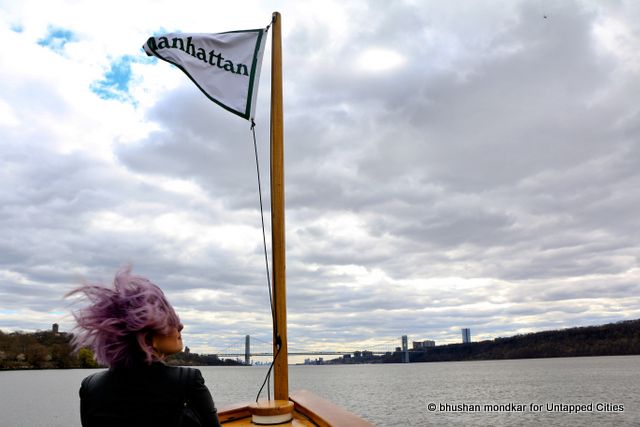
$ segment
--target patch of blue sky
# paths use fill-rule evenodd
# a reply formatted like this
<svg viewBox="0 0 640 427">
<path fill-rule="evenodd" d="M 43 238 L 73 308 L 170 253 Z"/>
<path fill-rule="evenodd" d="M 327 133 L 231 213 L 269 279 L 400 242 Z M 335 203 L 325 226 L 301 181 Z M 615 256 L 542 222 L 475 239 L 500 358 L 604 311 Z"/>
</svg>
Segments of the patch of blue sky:
<svg viewBox="0 0 640 427">
<path fill-rule="evenodd" d="M 22 33 L 24 31 L 24 27 L 20 24 L 12 24 L 10 27 L 11 31 L 18 33 Z"/>
<path fill-rule="evenodd" d="M 165 35 L 168 33 L 179 33 L 182 31 L 178 30 L 167 30 L 166 28 L 162 27 L 158 30 L 153 32 L 152 35 L 153 37 L 157 37 Z"/>
<path fill-rule="evenodd" d="M 37 43 L 42 46 L 47 47 L 52 50 L 59 53 L 63 51 L 66 44 L 76 40 L 75 36 L 72 31 L 60 28 L 50 27 L 47 36 L 37 41 Z"/>
<path fill-rule="evenodd" d="M 129 92 L 129 84 L 132 78 L 131 63 L 155 64 L 159 60 L 153 56 L 147 56 L 142 48 L 140 48 L 141 54 L 136 56 L 126 55 L 113 60 L 108 71 L 104 75 L 103 79 L 96 81 L 91 84 L 91 90 L 103 99 L 108 100 L 117 100 L 123 102 L 130 102 L 136 104 Z M 168 32 L 161 30 L 158 34 L 154 33 L 154 36 L 165 34 Z"/>
<path fill-rule="evenodd" d="M 103 99 L 110 100 L 116 100 L 124 102 L 132 102 L 135 106 L 135 102 L 129 92 L 129 86 L 132 76 L 131 63 L 144 63 L 151 62 L 145 56 L 135 57 L 130 55 L 126 55 L 116 59 L 112 62 L 108 71 L 104 75 L 104 79 L 93 82 L 90 88 L 95 93 Z"/>
</svg>

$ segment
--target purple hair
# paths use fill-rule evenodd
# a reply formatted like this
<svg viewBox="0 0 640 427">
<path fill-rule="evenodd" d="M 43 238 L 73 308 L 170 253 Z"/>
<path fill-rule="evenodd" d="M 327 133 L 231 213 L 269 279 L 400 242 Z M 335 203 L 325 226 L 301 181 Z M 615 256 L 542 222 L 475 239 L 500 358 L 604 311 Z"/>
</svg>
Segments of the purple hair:
<svg viewBox="0 0 640 427">
<path fill-rule="evenodd" d="M 131 266 L 118 270 L 114 280 L 114 289 L 92 284 L 86 284 L 70 292 L 67 296 L 81 292 L 90 301 L 89 305 L 73 313 L 77 323 L 76 330 L 72 343 L 76 349 L 87 347 L 92 349 L 98 362 L 109 367 L 132 367 L 145 362 L 148 364 L 160 358 L 154 354 L 150 339 L 154 333 L 169 334 L 172 328 L 177 328 L 181 325 L 179 318 L 159 287 L 144 277 L 131 275 Z"/>
</svg>

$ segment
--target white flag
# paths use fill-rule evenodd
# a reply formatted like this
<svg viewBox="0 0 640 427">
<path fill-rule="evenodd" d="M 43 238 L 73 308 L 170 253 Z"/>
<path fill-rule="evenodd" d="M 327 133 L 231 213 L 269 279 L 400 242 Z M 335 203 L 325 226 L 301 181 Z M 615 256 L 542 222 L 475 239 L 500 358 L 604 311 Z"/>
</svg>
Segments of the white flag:
<svg viewBox="0 0 640 427">
<path fill-rule="evenodd" d="M 161 36 L 149 38 L 143 47 L 148 56 L 154 56 L 171 63 L 182 69 L 209 99 L 226 109 L 246 119 L 253 119 L 262 58 L 264 50 L 265 29 L 257 29 L 213 34 L 200 34 L 172 33 Z"/>
</svg>

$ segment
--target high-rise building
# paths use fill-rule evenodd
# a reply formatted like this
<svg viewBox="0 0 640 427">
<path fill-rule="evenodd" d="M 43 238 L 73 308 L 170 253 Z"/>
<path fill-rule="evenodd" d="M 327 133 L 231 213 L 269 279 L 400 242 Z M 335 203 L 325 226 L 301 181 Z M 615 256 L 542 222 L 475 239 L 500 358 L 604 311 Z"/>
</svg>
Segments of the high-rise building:
<svg viewBox="0 0 640 427">
<path fill-rule="evenodd" d="M 463 328 L 461 329 L 462 335 L 462 342 L 465 343 L 470 343 L 471 341 L 470 329 L 468 328 Z"/>
<path fill-rule="evenodd" d="M 403 334 L 402 339 L 402 345 L 403 357 L 402 359 L 403 363 L 409 363 L 409 359 L 408 342 L 408 336 Z"/>
</svg>

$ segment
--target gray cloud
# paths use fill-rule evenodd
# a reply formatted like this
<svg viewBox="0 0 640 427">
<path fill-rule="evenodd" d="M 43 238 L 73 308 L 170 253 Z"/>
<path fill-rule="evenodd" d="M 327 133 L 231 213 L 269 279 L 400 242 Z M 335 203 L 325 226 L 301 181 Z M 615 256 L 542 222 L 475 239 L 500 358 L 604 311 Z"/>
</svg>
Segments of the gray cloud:
<svg viewBox="0 0 640 427">
<path fill-rule="evenodd" d="M 285 105 L 289 323 L 292 347 L 357 345 L 363 341 L 396 342 L 401 334 L 444 342 L 459 340 L 459 327 L 471 327 L 475 337 L 484 338 L 536 330 L 600 323 L 638 317 L 638 228 L 635 214 L 640 208 L 638 77 L 638 61 L 618 38 L 618 50 L 606 47 L 599 29 L 613 18 L 635 40 L 639 39 L 638 7 L 626 2 L 504 2 L 466 4 L 361 2 L 342 7 L 349 26 L 297 13 L 285 22 Z M 22 121 L 19 127 L 0 124 L 0 236 L 0 329 L 37 329 L 59 320 L 71 327 L 64 293 L 84 280 L 109 282 L 117 267 L 129 263 L 164 288 L 188 325 L 185 335 L 194 350 L 220 349 L 250 334 L 270 340 L 270 327 L 252 142 L 247 123 L 215 107 L 186 81 L 162 94 L 149 108 L 140 98 L 139 121 L 157 125 L 154 131 L 113 136 L 106 156 L 98 136 L 89 133 L 78 104 L 84 95 L 69 95 L 38 72 L 25 77 L 11 68 L 0 69 L 0 113 L 4 104 Z M 257 128 L 263 184 L 268 182 L 268 62 L 265 58 Z M 132 67 L 131 97 L 144 96 L 144 78 L 170 65 L 142 63 Z M 395 68 L 381 69 L 361 62 L 361 56 L 373 49 L 392 51 L 402 59 Z M 99 101 L 106 111 L 118 102 Z M 26 43 L 27 31 L 12 35 Z"/>
</svg>

